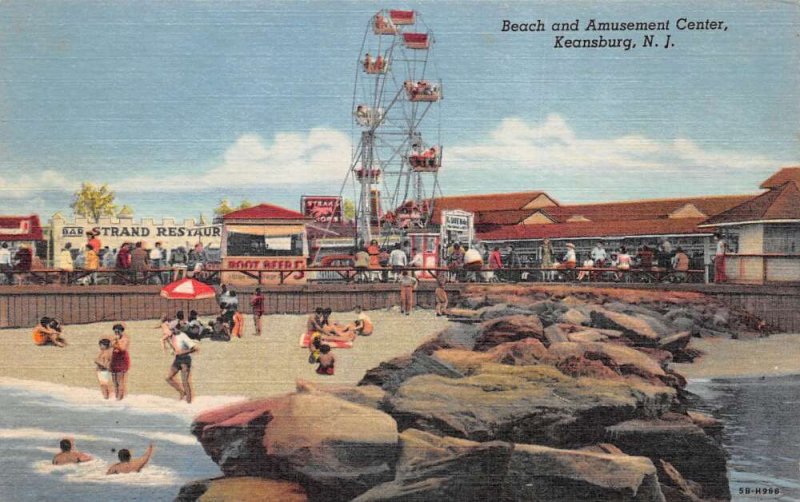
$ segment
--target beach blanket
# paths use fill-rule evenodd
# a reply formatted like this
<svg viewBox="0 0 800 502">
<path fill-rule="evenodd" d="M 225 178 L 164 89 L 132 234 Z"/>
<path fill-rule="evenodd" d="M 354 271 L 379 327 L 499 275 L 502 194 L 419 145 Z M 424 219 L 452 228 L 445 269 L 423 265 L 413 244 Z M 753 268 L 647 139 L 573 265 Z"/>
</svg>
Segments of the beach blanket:
<svg viewBox="0 0 800 502">
<path fill-rule="evenodd" d="M 353 341 L 324 341 L 324 343 L 328 345 L 332 348 L 353 348 Z M 308 348 L 310 343 L 312 334 L 310 333 L 303 333 L 300 337 L 300 348 Z"/>
</svg>

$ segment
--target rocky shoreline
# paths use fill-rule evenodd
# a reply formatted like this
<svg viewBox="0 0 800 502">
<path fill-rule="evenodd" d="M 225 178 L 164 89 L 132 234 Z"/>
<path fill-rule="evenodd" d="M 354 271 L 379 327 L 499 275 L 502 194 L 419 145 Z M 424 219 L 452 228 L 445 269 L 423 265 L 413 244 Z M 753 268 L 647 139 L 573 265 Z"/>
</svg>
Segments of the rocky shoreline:
<svg viewBox="0 0 800 502">
<path fill-rule="evenodd" d="M 537 286 L 476 286 L 468 289 L 458 308 L 451 309 L 452 325 L 420 345 L 413 353 L 387 361 L 368 371 L 357 386 L 319 386 L 299 381 L 295 393 L 236 404 L 207 412 L 195 418 L 191 430 L 226 477 L 185 485 L 176 500 L 488 500 L 601 500 L 674 501 L 730 500 L 725 455 L 720 439 L 722 424 L 713 418 L 687 410 L 684 378 L 670 369 L 670 362 L 689 362 L 700 354 L 689 345 L 692 337 L 722 336 L 739 337 L 765 328 L 751 316 L 727 308 L 702 294 L 690 293 Z"/>
</svg>

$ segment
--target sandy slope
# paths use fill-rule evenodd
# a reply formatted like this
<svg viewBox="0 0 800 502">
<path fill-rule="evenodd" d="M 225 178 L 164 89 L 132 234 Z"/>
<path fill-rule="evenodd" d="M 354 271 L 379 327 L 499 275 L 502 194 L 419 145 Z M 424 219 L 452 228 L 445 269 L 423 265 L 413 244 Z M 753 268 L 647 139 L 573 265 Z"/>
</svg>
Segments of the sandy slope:
<svg viewBox="0 0 800 502">
<path fill-rule="evenodd" d="M 792 374 L 800 374 L 800 334 L 781 334 L 762 338 L 733 340 L 725 338 L 714 338 L 692 339 L 691 347 L 702 350 L 706 355 L 691 364 L 676 364 L 672 365 L 675 370 L 688 378 L 740 377 L 747 376 L 770 376 Z"/>
<path fill-rule="evenodd" d="M 203 341 L 200 353 L 194 357 L 193 380 L 197 395 L 243 395 L 255 397 L 292 391 L 298 378 L 331 383 L 356 383 L 366 370 L 389 358 L 412 351 L 423 340 L 446 326 L 448 322 L 429 311 L 419 311 L 408 317 L 395 312 L 375 311 L 368 313 L 377 327 L 372 337 L 359 337 L 353 349 L 335 349 L 337 360 L 336 376 L 316 376 L 313 366 L 307 363 L 308 350 L 299 348 L 298 340 L 305 327 L 305 317 L 294 315 L 275 315 L 264 318 L 265 336 L 255 338 L 251 317 L 246 315 L 246 337 L 226 343 Z M 30 329 L 0 329 L 0 376 L 54 382 L 71 386 L 96 387 L 93 359 L 96 355 L 98 338 L 111 334 L 112 322 L 67 326 L 64 334 L 70 343 L 67 348 L 37 347 L 31 343 Z M 173 357 L 163 354 L 159 344 L 160 332 L 157 320 L 127 322 L 132 339 L 131 346 L 132 367 L 129 376 L 129 392 L 177 397 L 177 393 L 163 381 Z M 344 313 L 334 317 L 341 322 L 349 321 L 353 314 Z"/>
</svg>

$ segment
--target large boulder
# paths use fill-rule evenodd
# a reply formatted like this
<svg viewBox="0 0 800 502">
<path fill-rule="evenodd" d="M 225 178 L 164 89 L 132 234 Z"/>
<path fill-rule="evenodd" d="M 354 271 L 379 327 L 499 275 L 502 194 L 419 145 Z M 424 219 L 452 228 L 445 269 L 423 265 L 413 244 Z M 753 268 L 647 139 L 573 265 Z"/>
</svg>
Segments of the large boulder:
<svg viewBox="0 0 800 502">
<path fill-rule="evenodd" d="M 702 486 L 703 496 L 712 498 L 731 499 L 726 471 L 726 454 L 719 444 L 710 437 L 687 416 L 679 420 L 632 420 L 607 427 L 607 440 L 629 454 L 649 457 L 654 463 L 663 460 L 671 464 L 687 479 L 697 482 Z"/>
<path fill-rule="evenodd" d="M 634 375 L 642 378 L 651 383 L 658 385 L 663 383 L 661 380 L 666 374 L 659 363 L 645 354 L 635 349 L 621 345 L 595 342 L 565 342 L 551 345 L 548 351 L 549 357 L 561 360 L 571 357 L 583 357 L 587 359 L 599 361 L 620 375 Z"/>
<path fill-rule="evenodd" d="M 396 419 L 401 430 L 415 428 L 433 433 L 478 441 L 500 440 L 561 446 L 570 446 L 598 442 L 604 435 L 606 426 L 635 417 L 656 417 L 668 410 L 676 394 L 675 389 L 635 382 L 568 377 L 553 367 L 545 365 L 527 366 L 511 366 L 487 363 L 480 366 L 480 373 L 459 380 L 430 375 L 417 376 L 403 383 L 394 395 L 387 398 L 386 408 Z"/>
<path fill-rule="evenodd" d="M 479 351 L 486 351 L 502 343 L 518 341 L 527 338 L 533 338 L 537 339 L 547 346 L 549 343 L 544 335 L 544 328 L 539 318 L 534 315 L 514 315 L 495 319 L 481 324 L 481 333 L 475 343 L 474 350 Z"/>
<path fill-rule="evenodd" d="M 594 307 L 590 316 L 593 327 L 618 330 L 635 345 L 649 347 L 656 347 L 660 338 L 658 333 L 644 320 L 630 315 L 612 311 L 598 307 Z"/>
<path fill-rule="evenodd" d="M 321 500 L 334 493 L 343 498 L 351 498 L 378 484 L 391 480 L 397 453 L 398 432 L 396 423 L 390 416 L 377 410 L 354 404 L 324 393 L 308 392 L 237 404 L 206 412 L 197 417 L 192 425 L 192 433 L 198 438 L 206 452 L 229 477 L 247 475 L 296 480 L 302 484 L 312 500 Z"/>
<path fill-rule="evenodd" d="M 561 450 L 536 445 L 516 444 L 506 474 L 501 500 L 510 501 L 530 501 L 570 502 L 578 500 L 663 502 L 664 498 L 661 492 L 655 467 L 648 458 L 571 450 Z"/>
<path fill-rule="evenodd" d="M 359 502 L 376 501 L 391 501 L 432 500 L 484 501 L 494 498 L 500 493 L 507 465 L 513 448 L 512 444 L 499 441 L 480 443 L 449 437 L 442 437 L 410 428 L 400 435 L 400 455 L 396 468 L 396 476 L 393 481 L 376 486 L 354 500 Z"/>
<path fill-rule="evenodd" d="M 368 370 L 357 385 L 373 385 L 381 387 L 384 391 L 393 392 L 405 381 L 417 375 L 430 374 L 439 375 L 450 378 L 461 378 L 463 375 L 450 365 L 423 352 L 416 352 L 412 354 L 398 357 L 386 362 L 382 362 L 378 367 Z"/>
<path fill-rule="evenodd" d="M 302 486 L 293 482 L 267 479 L 259 477 L 227 477 L 191 482 L 181 488 L 174 502 L 261 502 L 265 500 L 272 500 L 284 502 L 305 502 L 309 499 Z"/>
<path fill-rule="evenodd" d="M 664 337 L 659 340 L 659 348 L 671 353 L 675 353 L 684 349 L 687 348 L 691 340 L 691 333 L 688 331 L 683 331 Z"/>
<path fill-rule="evenodd" d="M 487 363 L 495 363 L 519 366 L 532 365 L 542 362 L 548 362 L 549 358 L 547 350 L 541 342 L 532 338 L 528 338 L 515 342 L 503 343 L 485 352 L 477 352 L 454 349 L 442 349 L 433 354 L 435 358 L 447 364 L 466 376 L 479 373 L 481 366 Z"/>
<path fill-rule="evenodd" d="M 482 321 L 488 321 L 502 317 L 521 315 L 531 315 L 534 313 L 530 310 L 519 306 L 504 304 L 506 303 L 501 303 L 485 307 L 484 307 L 479 310 L 479 315 Z"/>
<path fill-rule="evenodd" d="M 570 308 L 570 309 L 563 313 L 558 316 L 557 321 L 561 323 L 566 323 L 578 325 L 588 324 L 590 321 L 590 317 L 584 313 L 579 310 L 574 308 Z"/>
<path fill-rule="evenodd" d="M 414 350 L 420 353 L 431 354 L 437 350 L 444 348 L 455 348 L 469 350 L 473 349 L 477 340 L 481 333 L 480 329 L 477 325 L 456 323 L 451 323 L 451 325 L 429 339 L 425 341 Z"/>
</svg>

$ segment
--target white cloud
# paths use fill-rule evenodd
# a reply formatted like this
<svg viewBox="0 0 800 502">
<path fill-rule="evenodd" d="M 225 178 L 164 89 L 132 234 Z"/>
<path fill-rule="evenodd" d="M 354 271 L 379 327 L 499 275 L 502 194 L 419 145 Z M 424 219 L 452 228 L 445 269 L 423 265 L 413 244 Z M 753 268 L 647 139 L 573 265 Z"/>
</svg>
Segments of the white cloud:
<svg viewBox="0 0 800 502">
<path fill-rule="evenodd" d="M 673 171 L 689 170 L 711 172 L 715 170 L 774 170 L 782 164 L 775 159 L 730 151 L 706 149 L 689 139 L 658 140 L 639 135 L 629 135 L 608 139 L 579 138 L 561 115 L 551 114 L 540 124 L 531 123 L 519 118 L 505 118 L 488 136 L 489 140 L 475 145 L 457 145 L 447 148 L 444 167 L 455 170 L 486 168 L 490 166 L 512 167 L 519 170 L 551 170 L 561 175 L 585 174 L 599 168 L 621 174 L 632 171 Z"/>
<path fill-rule="evenodd" d="M 76 189 L 78 184 L 70 180 L 57 171 L 47 169 L 37 173 L 25 173 L 11 179 L 11 176 L 0 177 L 0 192 L 4 198 L 19 199 L 26 199 L 31 197 L 38 193 L 54 191 L 72 191 Z"/>
<path fill-rule="evenodd" d="M 127 191 L 143 189 L 169 191 L 182 191 L 217 187 L 230 188 L 244 187 L 253 188 L 267 186 L 343 180 L 349 169 L 351 160 L 351 144 L 349 136 L 337 130 L 326 128 L 315 128 L 306 133 L 277 133 L 270 143 L 257 134 L 243 134 L 224 152 L 221 162 L 210 170 L 188 180 L 184 174 L 168 179 L 155 179 L 148 177 L 131 178 L 114 184 L 115 188 Z"/>
</svg>

